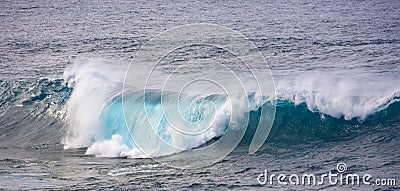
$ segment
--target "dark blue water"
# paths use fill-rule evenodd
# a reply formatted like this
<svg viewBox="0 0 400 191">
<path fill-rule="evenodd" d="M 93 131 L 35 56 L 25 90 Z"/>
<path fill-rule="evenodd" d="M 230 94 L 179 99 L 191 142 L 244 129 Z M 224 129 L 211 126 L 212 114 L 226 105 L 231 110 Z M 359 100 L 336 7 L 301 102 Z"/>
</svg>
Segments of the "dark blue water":
<svg viewBox="0 0 400 191">
<path fill-rule="evenodd" d="M 313 1 L 307 2 L 275 1 L 224 2 L 168 1 L 137 2 L 33 1 L 16 2 L 1 1 L 0 10 L 0 189 L 89 189 L 190 190 L 194 189 L 209 190 L 263 190 L 269 188 L 287 190 L 299 189 L 338 190 L 398 190 L 400 163 L 399 137 L 400 119 L 400 21 L 398 1 Z M 276 98 L 274 102 L 276 109 L 274 124 L 265 144 L 253 155 L 248 155 L 248 148 L 260 117 L 260 109 L 254 106 L 246 111 L 250 117 L 245 125 L 248 129 L 241 143 L 231 154 L 215 164 L 199 169 L 179 169 L 160 164 L 133 151 L 135 146 L 126 134 L 120 91 L 125 71 L 138 50 L 155 35 L 177 26 L 194 23 L 212 23 L 232 29 L 246 36 L 258 49 L 266 60 L 258 66 L 263 69 L 268 64 L 275 81 Z M 337 171 L 336 165 L 341 162 L 347 164 L 349 173 L 370 174 L 376 179 L 395 179 L 397 184 L 390 186 L 363 185 L 357 186 L 324 184 L 315 186 L 259 185 L 256 177 L 266 169 L 272 173 L 297 174 L 312 173 L 318 175 Z M 160 62 L 159 75 L 152 78 L 154 82 L 162 81 L 163 74 L 176 74 L 171 70 L 182 62 L 187 72 L 175 75 L 203 76 L 220 70 L 211 64 L 194 64 L 190 61 L 197 58 L 222 62 L 240 76 L 246 76 L 242 69 L 233 67 L 230 53 L 217 48 L 187 47 L 171 53 Z M 165 132 L 163 118 L 158 107 L 161 100 L 158 93 L 153 93 L 148 107 L 153 111 L 152 122 L 160 124 L 159 132 L 165 139 L 174 142 L 174 137 Z M 187 150 L 217 141 L 224 132 L 227 121 L 214 128 L 222 133 L 202 139 L 187 140 Z M 217 93 L 202 99 L 222 106 L 227 98 Z M 137 114 L 137 125 L 143 116 L 133 102 L 129 111 Z M 155 155 L 170 155 L 170 150 L 157 149 Z M 144 63 L 136 68 L 144 72 L 143 67 L 151 67 Z M 195 122 L 202 117 L 187 115 Z M 130 98 L 135 99 L 141 96 L 133 94 Z M 221 71 L 219 77 L 224 78 L 226 74 Z M 114 136 L 120 134 L 121 142 Z M 149 139 L 149 145 L 156 145 Z M 200 89 L 208 86 L 200 84 Z"/>
</svg>

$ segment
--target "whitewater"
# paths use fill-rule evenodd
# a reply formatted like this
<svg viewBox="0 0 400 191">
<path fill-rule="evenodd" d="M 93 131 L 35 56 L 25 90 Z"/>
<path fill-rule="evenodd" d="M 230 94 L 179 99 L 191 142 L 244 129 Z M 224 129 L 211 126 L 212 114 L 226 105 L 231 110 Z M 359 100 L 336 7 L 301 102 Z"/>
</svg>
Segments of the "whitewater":
<svg viewBox="0 0 400 191">
<path fill-rule="evenodd" d="M 199 94 L 187 95 L 184 105 L 183 113 L 194 122 L 198 123 L 194 128 L 186 131 L 197 131 L 212 123 L 212 127 L 206 131 L 196 136 L 187 136 L 175 133 L 170 134 L 171 131 L 164 112 L 168 112 L 169 108 L 161 108 L 161 90 L 151 90 L 146 92 L 149 102 L 145 108 L 141 108 L 143 97 L 141 89 L 129 94 L 132 107 L 125 109 L 135 117 L 135 130 L 129 130 L 124 119 L 122 100 L 122 88 L 124 81 L 123 76 L 127 69 L 123 67 L 114 67 L 98 59 L 96 60 L 88 60 L 84 63 L 79 62 L 67 68 L 64 74 L 64 83 L 73 90 L 71 96 L 66 104 L 67 111 L 66 118 L 69 128 L 66 136 L 63 140 L 64 149 L 88 147 L 86 154 L 102 157 L 120 157 L 141 158 L 165 156 L 198 147 L 214 138 L 220 137 L 225 132 L 229 122 L 230 110 L 228 100 L 221 94 Z M 292 78 L 276 79 L 276 97 L 273 103 L 277 106 L 287 109 L 303 106 L 307 108 L 310 114 L 317 113 L 321 118 L 321 124 L 326 116 L 338 120 L 343 119 L 347 121 L 355 120 L 359 123 L 363 123 L 370 116 L 382 112 L 391 105 L 399 101 L 400 96 L 398 79 L 388 76 L 383 77 L 371 75 L 367 76 L 354 76 L 350 79 L 341 79 L 338 75 L 327 73 L 315 73 L 309 72 Z M 148 156 L 137 148 L 133 142 L 130 133 L 140 134 L 154 151 Z M 242 96 L 244 100 L 248 99 L 250 105 L 240 110 L 244 113 L 256 112 L 266 102 L 258 103 L 252 95 Z M 156 131 L 156 135 L 163 138 L 161 142 L 155 138 L 149 138 L 150 134 L 147 130 L 140 130 L 141 127 Z M 163 150 L 162 145 L 176 141 L 176 148 L 171 150 Z M 363 83 L 371 79 L 378 79 L 392 82 L 384 84 L 379 81 Z M 145 123 L 147 118 L 154 124 L 148 127 Z M 200 106 L 206 102 L 213 102 L 213 105 Z M 219 121 L 210 121 L 212 116 Z M 145 112 L 150 109 L 151 115 Z M 174 100 L 174 96 L 169 96 Z M 234 107 L 244 107 L 239 105 Z M 178 92 L 169 92 L 173 94 Z M 247 124 L 251 126 L 255 124 Z"/>
</svg>

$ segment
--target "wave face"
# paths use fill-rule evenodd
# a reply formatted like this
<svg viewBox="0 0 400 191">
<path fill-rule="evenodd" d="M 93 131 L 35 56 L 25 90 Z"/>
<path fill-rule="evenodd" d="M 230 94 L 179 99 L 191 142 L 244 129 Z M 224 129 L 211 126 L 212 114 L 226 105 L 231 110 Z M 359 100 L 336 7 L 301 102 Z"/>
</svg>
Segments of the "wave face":
<svg viewBox="0 0 400 191">
<path fill-rule="evenodd" d="M 147 91 L 133 90 L 126 95 L 124 111 L 121 91 L 125 68 L 113 66 L 101 60 L 78 62 L 66 69 L 63 79 L 42 79 L 30 82 L 18 81 L 11 82 L 1 81 L 0 121 L 2 125 L 0 132 L 0 145 L 5 146 L 19 145 L 24 146 L 38 146 L 61 142 L 66 149 L 87 147 L 86 154 L 104 157 L 123 157 L 142 158 L 164 156 L 202 146 L 217 139 L 224 134 L 229 124 L 248 128 L 243 141 L 247 145 L 251 140 L 260 117 L 260 103 L 254 99 L 254 95 L 238 95 L 237 100 L 249 100 L 249 105 L 241 105 L 220 94 L 184 94 L 180 103 L 181 113 L 168 112 L 175 102 L 177 92 L 164 92 L 165 108 L 161 107 L 161 91 L 156 89 Z M 382 124 L 394 124 L 399 122 L 400 98 L 398 84 L 394 79 L 385 80 L 389 83 L 378 86 L 379 82 L 360 80 L 350 79 L 351 83 L 342 79 L 313 74 L 289 78 L 276 78 L 277 97 L 274 102 L 277 108 L 274 124 L 268 140 L 282 142 L 303 142 L 307 140 L 319 140 L 326 141 L 340 139 L 341 132 L 354 130 L 355 136 L 360 128 L 373 128 Z M 186 121 L 192 124 L 191 129 L 182 129 L 182 131 L 197 133 L 196 135 L 185 135 L 174 133 L 173 128 L 167 120 L 182 115 Z M 154 149 L 147 155 L 143 154 L 133 141 L 132 136 L 137 141 L 146 142 L 148 147 Z M 240 116 L 249 116 L 248 124 L 241 124 L 248 120 L 230 118 L 232 106 L 239 108 Z M 175 145 L 176 150 L 164 145 Z M 150 132 L 156 132 L 156 137 Z M 126 122 L 123 114 L 127 116 Z"/>
<path fill-rule="evenodd" d="M 151 157 L 157 157 L 171 154 L 197 147 L 216 137 L 223 135 L 229 123 L 229 110 L 225 97 L 217 95 L 185 97 L 183 105 L 187 106 L 181 110 L 184 118 L 191 124 L 192 129 L 179 129 L 180 131 L 198 133 L 195 135 L 188 135 L 176 133 L 173 126 L 167 120 L 167 118 L 172 119 L 176 117 L 180 117 L 181 113 L 166 113 L 174 107 L 175 92 L 168 92 L 162 97 L 160 91 L 148 91 L 145 96 L 141 91 L 128 93 L 124 95 L 130 97 L 125 100 L 124 107 L 127 121 L 124 120 L 123 106 L 122 97 L 119 95 L 107 102 L 101 113 L 100 118 L 101 124 L 104 125 L 104 139 L 97 144 L 91 145 L 86 153 L 104 156 L 102 149 L 108 148 L 110 144 L 115 145 L 123 143 L 118 156 L 139 157 L 146 157 L 136 147 L 131 137 L 131 133 L 137 142 L 145 142 L 148 149 L 154 149 L 150 154 Z M 172 149 L 165 144 L 174 145 L 177 149 Z M 211 104 L 205 105 L 204 103 L 213 102 L 217 109 Z M 161 103 L 161 99 L 167 102 L 163 107 Z M 126 150 L 126 148 L 134 148 L 131 150 Z M 155 131 L 154 135 L 149 131 Z M 210 118 L 211 115 L 216 118 Z M 209 122 L 213 122 L 211 126 Z M 145 105 L 142 101 L 145 100 Z"/>
</svg>

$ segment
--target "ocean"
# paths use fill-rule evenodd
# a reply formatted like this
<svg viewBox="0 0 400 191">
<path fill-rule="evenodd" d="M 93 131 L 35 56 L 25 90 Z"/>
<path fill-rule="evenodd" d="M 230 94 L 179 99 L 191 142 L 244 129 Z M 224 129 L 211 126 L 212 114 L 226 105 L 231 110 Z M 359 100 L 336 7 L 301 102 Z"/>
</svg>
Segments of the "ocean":
<svg viewBox="0 0 400 191">
<path fill-rule="evenodd" d="M 268 190 L 399 190 L 400 178 L 400 28 L 400 1 L 211 1 L 57 1 L 33 0 L 29 1 L 1 1 L 0 10 L 0 190 Z"/>
</svg>

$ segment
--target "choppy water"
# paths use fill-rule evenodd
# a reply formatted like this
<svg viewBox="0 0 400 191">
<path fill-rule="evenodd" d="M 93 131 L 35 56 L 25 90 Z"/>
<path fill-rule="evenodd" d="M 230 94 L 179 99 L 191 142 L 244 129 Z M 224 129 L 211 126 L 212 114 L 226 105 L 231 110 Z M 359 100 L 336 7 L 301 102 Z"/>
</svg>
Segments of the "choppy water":
<svg viewBox="0 0 400 191">
<path fill-rule="evenodd" d="M 292 2 L 287 1 L 265 2 L 174 1 L 130 2 L 115 1 L 83 2 L 30 1 L 24 2 L 2 1 L 0 5 L 0 32 L 0 189 L 125 189 L 228 189 L 328 189 L 397 190 L 399 186 L 335 186 L 327 184 L 316 186 L 259 185 L 256 177 L 266 169 L 272 173 L 296 174 L 311 173 L 319 175 L 337 170 L 336 165 L 341 162 L 346 163 L 350 173 L 371 174 L 374 180 L 378 178 L 396 179 L 399 185 L 400 153 L 399 146 L 400 108 L 400 38 L 400 3 L 396 1 L 326 1 Z M 140 154 L 129 152 L 135 146 L 124 132 L 125 124 L 121 122 L 121 96 L 115 93 L 121 86 L 124 71 L 140 47 L 154 36 L 172 27 L 193 23 L 210 23 L 228 27 L 241 33 L 257 46 L 269 65 L 276 84 L 276 116 L 270 135 L 261 149 L 254 155 L 247 154 L 252 132 L 248 131 L 243 141 L 229 156 L 213 165 L 198 169 L 183 170 L 169 167 L 149 159 L 140 159 Z M 176 61 L 201 57 L 224 60 L 229 53 L 220 50 L 197 47 L 179 50 L 165 59 L 160 72 L 168 74 Z M 201 75 L 219 70 L 208 65 L 189 65 L 189 75 Z M 160 95 L 155 92 L 151 101 L 155 124 L 162 120 L 157 109 Z M 255 108 L 248 110 L 251 119 L 248 125 L 250 129 L 257 123 L 260 111 Z M 215 140 L 209 138 L 192 140 L 187 149 Z M 115 134 L 122 134 L 122 140 L 116 145 L 104 144 Z M 211 96 L 203 99 L 221 104 L 225 98 Z M 170 154 L 168 150 L 158 149 L 156 155 Z M 241 68 L 232 70 L 244 75 Z M 130 109 L 134 114 L 137 108 Z M 138 96 L 132 95 L 133 100 Z"/>
</svg>

